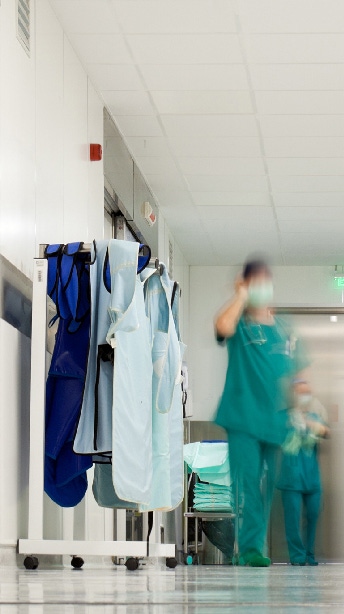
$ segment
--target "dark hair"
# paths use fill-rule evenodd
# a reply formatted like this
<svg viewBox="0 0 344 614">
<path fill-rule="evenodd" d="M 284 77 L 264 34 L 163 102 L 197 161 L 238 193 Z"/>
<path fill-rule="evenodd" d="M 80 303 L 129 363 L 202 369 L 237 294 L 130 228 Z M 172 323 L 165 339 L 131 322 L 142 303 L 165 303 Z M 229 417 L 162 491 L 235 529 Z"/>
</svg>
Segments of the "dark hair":
<svg viewBox="0 0 344 614">
<path fill-rule="evenodd" d="M 245 263 L 242 275 L 245 280 L 260 273 L 264 273 L 268 276 L 271 276 L 271 271 L 266 261 L 262 260 L 253 260 Z"/>
</svg>

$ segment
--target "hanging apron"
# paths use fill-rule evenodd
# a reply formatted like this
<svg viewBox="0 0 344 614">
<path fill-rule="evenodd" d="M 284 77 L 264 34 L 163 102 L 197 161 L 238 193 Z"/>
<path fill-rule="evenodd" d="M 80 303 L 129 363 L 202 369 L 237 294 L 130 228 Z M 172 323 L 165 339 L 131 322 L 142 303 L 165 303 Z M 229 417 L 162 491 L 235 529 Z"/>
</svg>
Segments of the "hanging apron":
<svg viewBox="0 0 344 614">
<path fill-rule="evenodd" d="M 110 287 L 107 287 L 106 278 L 106 268 L 108 257 L 108 249 L 109 241 L 104 240 L 96 242 L 91 251 L 92 264 L 90 269 L 91 309 L 91 325 L 90 346 L 88 359 L 86 380 L 81 411 L 74 443 L 74 451 L 78 454 L 92 454 L 96 455 L 111 454 L 112 448 L 112 439 L 111 435 L 112 423 L 112 393 L 113 369 L 111 349 L 106 342 L 106 336 L 110 323 L 110 319 L 108 311 L 110 303 Z"/>
<path fill-rule="evenodd" d="M 178 374 L 176 379 L 172 406 L 169 415 L 170 449 L 170 464 L 171 486 L 171 503 L 172 509 L 176 508 L 182 502 L 184 495 L 184 470 L 183 449 L 184 437 L 183 414 L 182 391 L 182 378 L 181 374 L 183 357 L 185 352 L 186 346 L 181 340 L 180 335 L 180 288 L 178 284 L 170 281 L 171 289 L 172 314 L 177 335 L 179 342 L 179 361 Z"/>
<path fill-rule="evenodd" d="M 64 246 L 60 245 L 49 245 L 46 250 L 48 261 L 48 293 L 56 305 L 59 324 L 46 387 L 45 446 L 45 470 L 44 481 L 45 491 L 52 500 L 62 507 L 74 507 L 82 500 L 87 489 L 87 477 L 86 472 L 92 465 L 92 456 L 77 456 L 73 451 L 73 440 L 81 406 L 86 373 L 86 368 L 89 345 L 90 316 L 89 287 L 89 267 L 86 254 L 80 252 L 83 243 L 75 243 Z"/>
<path fill-rule="evenodd" d="M 152 497 L 148 504 L 140 507 L 140 511 L 157 510 L 169 510 L 173 508 L 171 494 L 173 488 L 172 483 L 176 478 L 171 472 L 171 449 L 175 444 L 170 435 L 170 412 L 173 405 L 173 399 L 175 391 L 175 383 L 179 373 L 180 358 L 179 343 L 173 319 L 171 308 L 171 291 L 169 278 L 164 265 L 160 276 L 155 270 L 145 270 L 141 275 L 145 285 L 145 303 L 147 316 L 150 320 L 153 371 L 152 384 L 152 412 L 153 434 L 153 482 Z"/>
<path fill-rule="evenodd" d="M 107 508 L 126 509 L 138 509 L 137 504 L 119 499 L 114 488 L 112 478 L 112 467 L 111 463 L 96 463 L 94 470 L 94 479 L 92 488 L 95 500 L 99 506 Z"/>
<path fill-rule="evenodd" d="M 108 342 L 114 350 L 114 355 L 112 423 L 113 483 L 117 496 L 121 499 L 141 504 L 148 503 L 151 497 L 152 481 L 152 371 L 149 321 L 146 317 L 142 283 L 137 274 L 139 244 L 125 241 L 111 240 L 109 247 L 109 256 L 111 279 L 111 297 L 109 310 L 111 321 L 107 337 Z"/>
</svg>

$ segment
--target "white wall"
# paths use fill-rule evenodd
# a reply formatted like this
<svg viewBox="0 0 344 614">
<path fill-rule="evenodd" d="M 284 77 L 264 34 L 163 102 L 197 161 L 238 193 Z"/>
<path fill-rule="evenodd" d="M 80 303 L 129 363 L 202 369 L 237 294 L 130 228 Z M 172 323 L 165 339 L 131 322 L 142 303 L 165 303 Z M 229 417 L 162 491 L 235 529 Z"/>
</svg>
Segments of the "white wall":
<svg viewBox="0 0 344 614">
<path fill-rule="evenodd" d="M 31 55 L 29 59 L 16 37 L 15 20 L 15 0 L 1 0 L 0 14 L 0 252 L 27 276 L 31 278 L 33 257 L 38 254 L 38 243 L 65 242 L 79 240 L 90 241 L 95 237 L 103 237 L 104 182 L 102 162 L 90 162 L 88 158 L 89 142 L 103 143 L 103 104 L 73 50 L 47 0 L 32 1 Z M 1 393 L 0 422 L 1 475 L 0 500 L 0 544 L 15 544 L 19 536 L 25 537 L 27 529 L 28 406 L 30 341 L 8 324 L 0 321 L 0 389 Z M 57 536 L 62 529 L 62 515 L 55 505 L 47 500 L 46 507 L 49 511 L 45 532 L 52 537 Z M 102 526 L 103 510 L 99 509 L 98 526 Z M 95 520 L 91 506 L 88 514 Z"/>
<path fill-rule="evenodd" d="M 101 162 L 90 162 L 88 158 L 88 146 L 90 142 L 103 143 L 103 102 L 95 91 L 64 33 L 47 0 L 37 0 L 31 3 L 32 12 L 31 57 L 29 58 L 16 38 L 15 21 L 15 0 L 2 0 L 0 8 L 0 158 L 1 176 L 0 209 L 0 251 L 30 278 L 32 274 L 32 259 L 37 253 L 37 244 L 45 242 L 66 242 L 81 239 L 88 241 L 103 234 L 103 168 Z"/>
<path fill-rule="evenodd" d="M 89 142 L 103 143 L 103 104 L 71 46 L 47 0 L 31 0 L 32 20 L 30 58 L 16 39 L 15 18 L 15 0 L 1 0 L 0 7 L 0 252 L 31 279 L 33 257 L 38 255 L 38 243 L 60 242 L 64 243 L 81 239 L 87 242 L 104 235 L 104 183 L 102 163 L 88 161 Z M 9 465 L 11 471 L 2 471 L 0 483 L 0 545 L 14 545 L 19 537 L 26 537 L 27 528 L 28 446 L 30 345 L 28 339 L 2 320 L 0 326 L 0 434 L 1 466 Z M 68 510 L 63 513 L 46 497 L 45 504 L 46 515 L 45 535 L 51 537 L 72 536 L 73 529 L 85 515 L 87 521 L 86 534 L 89 539 L 111 538 L 111 511 L 105 511 L 97 506 L 89 488 L 85 504 L 80 505 L 75 516 Z M 186 336 L 188 311 L 188 267 L 176 243 L 175 248 L 175 274 L 183 289 L 182 319 Z M 156 244 L 162 238 L 160 259 L 167 260 L 169 230 L 160 215 L 155 238 Z M 77 537 L 83 537 L 79 529 Z"/>
<path fill-rule="evenodd" d="M 30 369 L 30 340 L 0 318 L 0 335 L 2 348 L 0 348 L 0 373 L 11 372 L 11 377 L 7 379 L 6 385 L 0 385 L 0 465 L 1 469 L 0 490 L 0 545 L 12 545 L 20 534 L 25 534 L 27 517 L 26 511 L 28 500 L 28 476 L 29 436 L 28 432 L 29 422 L 29 386 L 28 377 L 23 378 L 23 386 L 18 386 L 17 382 L 24 375 L 29 375 Z M 7 351 L 1 351 L 4 346 Z M 20 430 L 17 425 L 21 425 Z"/>
<path fill-rule="evenodd" d="M 226 349 L 215 342 L 213 323 L 214 315 L 224 302 L 229 299 L 233 292 L 233 285 L 235 277 L 240 270 L 236 267 L 212 267 L 191 266 L 190 271 L 189 349 L 188 358 L 190 377 L 190 381 L 193 403 L 194 420 L 212 420 L 223 388 L 227 361 Z M 333 268 L 327 267 L 281 267 L 274 268 L 275 298 L 276 304 L 282 306 L 300 305 L 311 306 L 342 306 L 342 292 L 335 288 L 333 281 Z"/>
</svg>

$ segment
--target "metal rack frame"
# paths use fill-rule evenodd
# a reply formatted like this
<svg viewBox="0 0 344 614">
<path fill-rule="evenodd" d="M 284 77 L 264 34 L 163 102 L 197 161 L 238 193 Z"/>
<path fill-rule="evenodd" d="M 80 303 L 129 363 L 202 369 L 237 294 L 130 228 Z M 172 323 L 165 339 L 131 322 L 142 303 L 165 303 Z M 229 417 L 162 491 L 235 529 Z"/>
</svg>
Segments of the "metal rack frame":
<svg viewBox="0 0 344 614">
<path fill-rule="evenodd" d="M 198 526 L 199 520 L 210 520 L 219 521 L 225 518 L 229 518 L 234 519 L 235 525 L 234 556 L 236 556 L 238 552 L 237 543 L 238 545 L 238 514 L 233 512 L 222 512 L 218 511 L 210 512 L 204 512 L 190 509 L 188 505 L 188 492 L 189 478 L 187 463 L 184 463 L 184 527 L 183 550 L 184 560 L 186 563 L 186 557 L 190 554 L 188 536 L 188 527 L 190 518 L 195 520 L 195 538 L 194 555 L 198 560 Z M 236 502 L 236 509 L 237 507 L 237 500 Z"/>
<path fill-rule="evenodd" d="M 235 512 L 203 512 L 191 509 L 188 504 L 189 484 L 189 476 L 187 464 L 184 461 L 184 491 L 183 514 L 184 523 L 183 526 L 183 555 L 185 564 L 187 558 L 190 553 L 189 549 L 188 532 L 189 519 L 194 519 L 195 523 L 195 542 L 194 555 L 196 558 L 198 564 L 198 524 L 199 520 L 213 520 L 217 521 L 227 518 L 234 519 L 235 525 L 234 556 L 237 556 L 238 552 L 238 526 L 239 518 L 238 491 L 236 491 L 235 500 Z M 190 419 L 184 419 L 184 439 L 185 443 L 190 443 L 191 440 Z"/>
<path fill-rule="evenodd" d="M 33 281 L 32 326 L 31 357 L 32 355 L 30 390 L 30 435 L 28 539 L 19 539 L 18 546 L 18 552 L 22 554 L 53 555 L 92 555 L 102 556 L 143 558 L 147 556 L 147 543 L 143 541 L 84 541 L 68 539 L 44 539 L 43 534 L 44 475 L 45 417 L 47 313 L 47 283 L 48 263 L 44 255 L 46 245 L 42 244 L 39 251 L 40 257 L 34 260 Z M 175 544 L 149 543 L 149 557 L 175 558 Z M 84 244 L 82 251 L 90 251 L 91 244 Z"/>
</svg>

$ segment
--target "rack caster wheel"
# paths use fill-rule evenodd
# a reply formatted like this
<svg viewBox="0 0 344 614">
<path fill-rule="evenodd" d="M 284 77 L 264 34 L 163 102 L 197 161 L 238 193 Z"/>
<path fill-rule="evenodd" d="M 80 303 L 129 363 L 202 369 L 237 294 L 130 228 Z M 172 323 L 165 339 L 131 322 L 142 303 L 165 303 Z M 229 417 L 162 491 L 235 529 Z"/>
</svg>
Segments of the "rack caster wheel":
<svg viewBox="0 0 344 614">
<path fill-rule="evenodd" d="M 133 571 L 137 570 L 139 566 L 139 562 L 137 558 L 131 557 L 126 560 L 125 565 L 128 571 Z"/>
<path fill-rule="evenodd" d="M 24 567 L 28 570 L 35 570 L 38 568 L 39 562 L 38 558 L 34 556 L 27 556 L 24 560 Z"/>
<path fill-rule="evenodd" d="M 199 565 L 199 558 L 198 554 L 194 554 L 192 558 L 193 564 L 194 565 Z"/>
<path fill-rule="evenodd" d="M 80 569 L 82 568 L 84 564 L 84 560 L 81 557 L 77 556 L 73 556 L 71 562 L 71 566 L 75 569 Z"/>
<path fill-rule="evenodd" d="M 178 562 L 176 558 L 174 557 L 169 557 L 167 558 L 166 559 L 166 566 L 171 569 L 174 569 L 178 564 Z"/>
<path fill-rule="evenodd" d="M 191 566 L 193 563 L 193 558 L 192 554 L 186 554 L 184 557 L 184 564 L 188 566 Z"/>
</svg>

